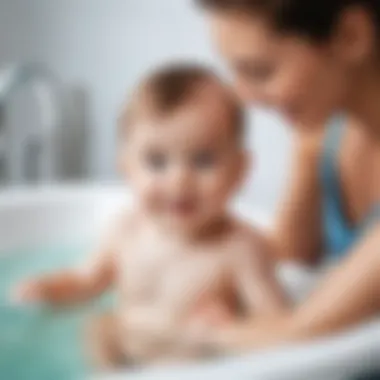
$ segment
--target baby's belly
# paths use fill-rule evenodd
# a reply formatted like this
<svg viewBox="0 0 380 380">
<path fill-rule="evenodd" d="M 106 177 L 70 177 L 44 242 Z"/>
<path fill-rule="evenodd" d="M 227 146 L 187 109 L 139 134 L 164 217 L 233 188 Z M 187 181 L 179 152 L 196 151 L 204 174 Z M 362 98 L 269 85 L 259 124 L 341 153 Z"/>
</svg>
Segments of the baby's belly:
<svg viewBox="0 0 380 380">
<path fill-rule="evenodd" d="M 151 362 L 168 359 L 174 356 L 178 351 L 179 346 L 183 344 L 182 340 L 183 331 L 179 322 L 168 310 L 161 309 L 147 304 L 138 304 L 120 310 L 119 315 L 121 330 L 120 335 L 123 340 L 122 345 L 127 355 L 137 362 Z"/>
<path fill-rule="evenodd" d="M 200 339 L 206 335 L 215 324 L 227 322 L 234 318 L 234 312 L 227 303 L 223 303 L 215 301 L 208 304 L 198 305 L 194 305 L 194 309 L 189 313 L 178 313 L 178 310 L 172 310 L 161 305 L 152 306 L 152 304 L 137 303 L 120 309 L 119 313 L 120 325 L 122 330 L 120 335 L 123 340 L 123 346 L 126 354 L 136 361 L 147 362 L 164 361 L 200 358 L 204 356 L 199 346 Z"/>
<path fill-rule="evenodd" d="M 205 334 L 209 328 L 228 316 L 232 318 L 234 311 L 232 307 L 230 286 L 226 283 L 223 267 L 212 262 L 205 261 L 196 262 L 192 261 L 184 263 L 181 261 L 175 265 L 167 265 L 162 272 L 156 275 L 144 276 L 145 271 L 141 269 L 136 276 L 136 268 L 126 267 L 127 273 L 123 273 L 120 279 L 120 289 L 121 293 L 119 315 L 126 349 L 134 356 L 148 360 L 158 355 L 167 357 L 180 353 L 180 357 L 194 356 L 193 347 L 185 340 L 195 334 Z"/>
</svg>

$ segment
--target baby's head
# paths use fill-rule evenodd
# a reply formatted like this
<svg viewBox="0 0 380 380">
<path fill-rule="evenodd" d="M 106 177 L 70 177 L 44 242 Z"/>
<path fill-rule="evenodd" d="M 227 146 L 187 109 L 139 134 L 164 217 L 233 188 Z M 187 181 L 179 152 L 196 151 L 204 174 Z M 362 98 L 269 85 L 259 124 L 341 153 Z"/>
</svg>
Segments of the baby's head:
<svg viewBox="0 0 380 380">
<path fill-rule="evenodd" d="M 244 113 L 238 102 L 228 88 L 208 69 L 195 65 L 171 65 L 160 69 L 144 80 L 137 89 L 122 114 L 120 120 L 120 162 L 123 173 L 128 179 L 144 211 L 147 215 L 184 232 L 190 232 L 202 227 L 223 215 L 228 201 L 242 181 L 245 167 L 245 154 L 243 144 L 244 124 Z"/>
</svg>

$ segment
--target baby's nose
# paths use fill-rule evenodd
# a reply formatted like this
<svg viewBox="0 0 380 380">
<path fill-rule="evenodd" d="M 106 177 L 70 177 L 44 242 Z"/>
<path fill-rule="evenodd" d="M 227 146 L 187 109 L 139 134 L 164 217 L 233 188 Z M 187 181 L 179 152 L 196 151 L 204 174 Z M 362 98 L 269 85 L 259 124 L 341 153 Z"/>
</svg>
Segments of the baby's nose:
<svg viewBox="0 0 380 380">
<path fill-rule="evenodd" d="M 190 170 L 184 167 L 178 167 L 171 173 L 170 184 L 171 189 L 176 192 L 180 192 L 188 190 L 192 187 L 194 183 L 194 179 L 192 175 Z"/>
</svg>

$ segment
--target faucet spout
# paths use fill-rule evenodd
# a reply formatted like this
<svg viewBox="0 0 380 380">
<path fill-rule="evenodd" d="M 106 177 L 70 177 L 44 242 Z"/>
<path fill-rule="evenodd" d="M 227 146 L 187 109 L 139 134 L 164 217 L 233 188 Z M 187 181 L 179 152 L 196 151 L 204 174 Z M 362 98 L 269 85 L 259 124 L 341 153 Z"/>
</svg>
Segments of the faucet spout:
<svg viewBox="0 0 380 380">
<path fill-rule="evenodd" d="M 60 122 L 60 114 L 58 104 L 57 80 L 51 71 L 42 65 L 30 63 L 7 66 L 0 70 L 0 181 L 11 184 L 28 182 L 31 176 L 31 172 L 34 172 L 32 176 L 34 181 L 52 181 L 56 176 L 56 171 L 54 135 Z M 7 106 L 10 99 L 21 87 L 32 85 L 38 102 L 41 122 L 37 130 L 29 131 L 23 135 L 13 136 L 6 127 L 7 117 Z M 11 149 L 12 143 L 24 144 L 21 155 L 12 154 Z M 21 170 L 14 170 L 18 165 L 22 165 Z M 14 138 L 17 141 L 9 141 Z"/>
</svg>

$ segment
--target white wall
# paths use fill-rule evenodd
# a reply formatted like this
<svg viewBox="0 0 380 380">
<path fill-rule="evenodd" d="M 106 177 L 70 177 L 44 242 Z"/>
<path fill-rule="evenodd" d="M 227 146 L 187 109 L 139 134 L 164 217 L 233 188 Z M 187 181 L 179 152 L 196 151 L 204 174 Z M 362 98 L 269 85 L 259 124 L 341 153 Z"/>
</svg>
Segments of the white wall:
<svg viewBox="0 0 380 380">
<path fill-rule="evenodd" d="M 220 64 L 210 47 L 204 22 L 197 11 L 190 5 L 191 0 L 0 0 L 0 66 L 6 62 L 32 60 L 48 64 L 58 74 L 64 86 L 76 88 L 86 99 L 86 115 L 88 126 L 85 133 L 88 144 L 87 157 L 88 169 L 92 176 L 99 179 L 105 179 L 114 176 L 113 163 L 115 136 L 115 118 L 122 99 L 146 70 L 160 62 L 174 58 L 198 59 Z M 284 128 L 271 116 L 261 114 L 256 117 L 254 132 L 250 138 L 250 145 L 255 146 L 258 157 L 257 173 L 253 182 L 249 181 L 248 186 L 263 204 L 273 207 L 283 186 L 288 164 L 289 140 Z"/>
</svg>

